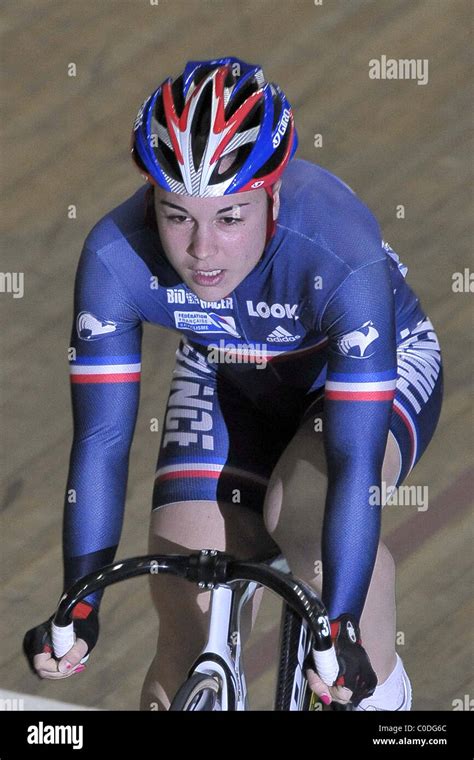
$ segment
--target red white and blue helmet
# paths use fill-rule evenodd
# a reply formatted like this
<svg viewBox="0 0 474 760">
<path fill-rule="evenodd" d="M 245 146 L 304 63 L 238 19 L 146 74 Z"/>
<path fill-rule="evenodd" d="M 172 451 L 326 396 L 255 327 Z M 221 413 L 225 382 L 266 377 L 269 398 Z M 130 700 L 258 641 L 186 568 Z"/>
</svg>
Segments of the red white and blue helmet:
<svg viewBox="0 0 474 760">
<path fill-rule="evenodd" d="M 297 136 L 291 107 L 280 87 L 266 81 L 261 66 L 246 63 L 235 56 L 204 61 L 190 61 L 176 80 L 166 79 L 143 103 L 135 120 L 132 136 L 132 156 L 141 173 L 152 183 L 174 193 L 200 197 L 213 197 L 262 188 L 270 195 L 272 186 L 280 176 L 297 148 Z"/>
</svg>

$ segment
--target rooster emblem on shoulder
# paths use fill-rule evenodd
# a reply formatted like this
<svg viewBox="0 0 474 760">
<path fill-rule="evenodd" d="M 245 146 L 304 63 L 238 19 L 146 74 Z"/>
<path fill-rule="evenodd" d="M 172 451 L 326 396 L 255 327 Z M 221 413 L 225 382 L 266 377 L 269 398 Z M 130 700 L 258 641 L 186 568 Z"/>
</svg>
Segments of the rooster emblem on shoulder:
<svg viewBox="0 0 474 760">
<path fill-rule="evenodd" d="M 337 340 L 337 345 L 340 352 L 346 356 L 354 358 L 367 358 L 375 352 L 366 353 L 370 345 L 379 337 L 379 333 L 370 319 L 358 328 L 344 335 Z"/>
</svg>

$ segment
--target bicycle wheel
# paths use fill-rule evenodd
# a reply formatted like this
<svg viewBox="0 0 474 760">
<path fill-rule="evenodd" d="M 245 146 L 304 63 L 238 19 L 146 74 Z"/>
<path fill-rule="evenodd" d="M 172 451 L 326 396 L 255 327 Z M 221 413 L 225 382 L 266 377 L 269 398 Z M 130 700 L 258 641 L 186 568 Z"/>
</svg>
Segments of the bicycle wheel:
<svg viewBox="0 0 474 760">
<path fill-rule="evenodd" d="M 169 708 L 170 711 L 216 711 L 221 710 L 221 701 L 219 697 L 221 691 L 221 687 L 218 677 L 202 673 L 194 673 L 178 690 Z"/>
<path fill-rule="evenodd" d="M 282 607 L 280 633 L 279 657 L 276 692 L 274 708 L 277 711 L 305 711 L 309 709 L 311 694 L 307 682 L 304 670 L 304 661 L 308 651 L 310 640 L 307 625 L 303 623 L 301 617 L 285 602 Z"/>
</svg>

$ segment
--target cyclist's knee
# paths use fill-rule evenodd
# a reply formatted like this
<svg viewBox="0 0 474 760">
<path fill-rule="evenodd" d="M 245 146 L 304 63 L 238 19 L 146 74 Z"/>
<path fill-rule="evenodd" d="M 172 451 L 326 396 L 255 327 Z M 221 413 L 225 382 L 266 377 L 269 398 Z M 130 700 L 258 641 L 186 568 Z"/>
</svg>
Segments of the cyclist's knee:
<svg viewBox="0 0 474 760">
<path fill-rule="evenodd" d="M 392 431 L 389 430 L 383 462 L 381 480 L 388 486 L 394 486 L 398 480 L 402 466 L 400 448 Z"/>
<path fill-rule="evenodd" d="M 271 536 L 276 536 L 277 527 L 278 527 L 283 500 L 283 488 L 282 479 L 276 473 L 271 479 L 266 492 L 263 515 L 266 529 Z"/>
<path fill-rule="evenodd" d="M 385 583 L 393 579 L 394 580 L 396 568 L 394 559 L 386 544 L 382 541 L 379 542 L 374 570 L 374 574 L 380 577 L 381 581 Z"/>
</svg>

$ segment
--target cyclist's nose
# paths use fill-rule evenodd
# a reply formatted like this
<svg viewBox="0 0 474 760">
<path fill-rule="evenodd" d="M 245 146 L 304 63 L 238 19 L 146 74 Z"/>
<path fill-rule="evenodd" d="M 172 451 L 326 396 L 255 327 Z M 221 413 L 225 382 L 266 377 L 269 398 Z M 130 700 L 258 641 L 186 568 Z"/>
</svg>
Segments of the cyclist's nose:
<svg viewBox="0 0 474 760">
<path fill-rule="evenodd" d="M 204 260 L 213 256 L 214 256 L 217 251 L 217 245 L 212 232 L 196 225 L 196 227 L 193 232 L 190 244 L 188 249 L 188 253 L 195 258 L 199 260 Z"/>
</svg>

